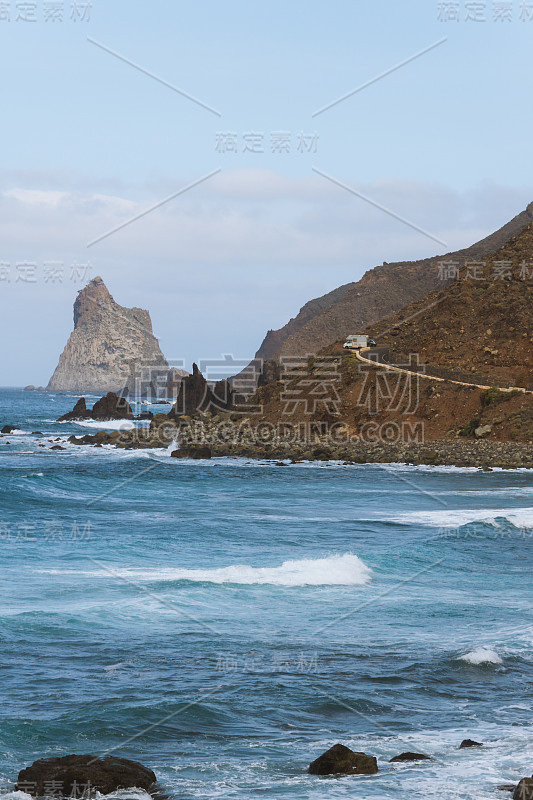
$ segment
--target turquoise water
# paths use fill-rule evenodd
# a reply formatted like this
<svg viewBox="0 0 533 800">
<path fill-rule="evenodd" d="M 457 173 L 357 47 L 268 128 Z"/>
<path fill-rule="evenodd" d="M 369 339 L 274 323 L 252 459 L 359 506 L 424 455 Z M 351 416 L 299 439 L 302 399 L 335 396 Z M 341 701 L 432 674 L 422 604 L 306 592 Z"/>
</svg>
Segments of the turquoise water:
<svg viewBox="0 0 533 800">
<path fill-rule="evenodd" d="M 122 451 L 65 445 L 66 451 L 52 451 L 50 439 L 88 432 L 78 424 L 52 421 L 74 405 L 75 397 L 1 390 L 0 423 L 17 425 L 18 432 L 0 439 L 1 655 L 0 781 L 8 792 L 20 768 L 46 755 L 107 752 L 141 761 L 154 770 L 170 798 L 414 798 L 494 798 L 497 784 L 514 782 L 533 772 L 533 638 L 531 569 L 533 553 L 533 473 L 401 466 L 302 464 L 284 466 L 233 459 L 193 462 L 171 459 L 168 451 Z M 306 775 L 308 763 L 337 741 L 378 756 L 380 772 L 376 777 L 322 778 Z M 391 757 L 408 749 L 434 755 L 434 761 L 413 765 L 387 763 Z M 458 750 L 459 742 L 468 737 L 485 743 L 483 750 Z"/>
</svg>

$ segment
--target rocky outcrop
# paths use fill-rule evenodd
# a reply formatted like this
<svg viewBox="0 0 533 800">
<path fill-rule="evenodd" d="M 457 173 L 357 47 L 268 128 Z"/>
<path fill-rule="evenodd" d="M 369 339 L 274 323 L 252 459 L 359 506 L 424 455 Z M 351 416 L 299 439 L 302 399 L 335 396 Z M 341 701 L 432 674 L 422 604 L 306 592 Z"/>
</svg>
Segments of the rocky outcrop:
<svg viewBox="0 0 533 800">
<path fill-rule="evenodd" d="M 72 421 L 88 419 L 105 421 L 110 420 L 126 419 L 131 420 L 134 418 L 132 409 L 128 402 L 123 398 L 112 392 L 109 393 L 96 402 L 92 409 L 87 409 L 85 398 L 80 398 L 75 405 L 72 411 L 60 417 L 58 421 Z"/>
<path fill-rule="evenodd" d="M 109 433 L 104 431 L 78 438 L 70 436 L 70 443 L 81 445 L 111 444 L 119 448 L 135 449 L 167 448 L 173 443 L 180 448 L 210 447 L 213 457 L 239 457 L 275 460 L 311 461 L 334 460 L 353 464 L 376 463 L 405 463 L 415 465 L 474 467 L 485 470 L 494 469 L 533 469 L 533 450 L 530 443 L 478 440 L 468 441 L 460 438 L 423 443 L 383 442 L 341 436 L 341 429 L 336 430 L 333 436 L 316 432 L 311 439 L 299 437 L 299 427 L 283 423 L 278 426 L 233 414 L 214 415 L 202 414 L 194 418 L 183 416 L 175 418 L 165 414 L 156 414 L 150 422 L 150 428 L 137 428 Z"/>
<path fill-rule="evenodd" d="M 182 379 L 190 374 L 184 370 L 173 367 L 168 372 L 165 388 L 164 397 L 175 401 L 179 393 Z"/>
<path fill-rule="evenodd" d="M 125 308 L 116 303 L 101 278 L 97 276 L 79 293 L 74 305 L 74 329 L 61 356 L 57 367 L 48 385 L 49 390 L 104 393 L 110 391 L 121 391 L 127 386 L 131 386 L 136 378 L 142 379 L 139 370 L 148 375 L 148 383 L 165 382 L 168 372 L 168 365 L 153 334 L 149 312 L 139 308 Z"/>
<path fill-rule="evenodd" d="M 149 792 L 157 780 L 153 771 L 134 761 L 112 756 L 100 758 L 93 755 L 70 755 L 61 757 L 41 759 L 19 773 L 16 788 L 34 797 L 49 795 L 56 797 L 81 797 L 85 791 L 89 797 L 96 791 L 106 795 L 117 790 L 135 787 Z"/>
<path fill-rule="evenodd" d="M 224 411 L 231 408 L 233 399 L 231 387 L 228 381 L 224 380 L 219 381 L 213 386 L 208 383 L 198 368 L 197 364 L 193 364 L 193 373 L 181 379 L 176 402 L 170 413 L 171 418 L 183 415 L 194 416 L 201 412 L 211 412 Z"/>
<path fill-rule="evenodd" d="M 470 739 L 466 739 L 461 742 L 459 749 L 462 749 L 474 747 L 481 747 L 484 745 L 483 744 Z"/>
<path fill-rule="evenodd" d="M 375 757 L 369 756 L 362 752 L 354 752 L 349 748 L 341 744 L 336 744 L 320 756 L 309 765 L 309 773 L 316 775 L 343 774 L 348 775 L 361 774 L 370 775 L 378 772 L 377 761 Z"/>
</svg>

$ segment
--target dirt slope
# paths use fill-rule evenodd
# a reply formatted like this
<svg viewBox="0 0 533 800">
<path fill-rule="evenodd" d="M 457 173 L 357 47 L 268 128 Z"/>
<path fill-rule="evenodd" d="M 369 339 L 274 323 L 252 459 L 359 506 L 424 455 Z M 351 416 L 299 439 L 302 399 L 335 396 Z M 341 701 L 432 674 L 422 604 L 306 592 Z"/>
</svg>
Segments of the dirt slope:
<svg viewBox="0 0 533 800">
<path fill-rule="evenodd" d="M 411 304 L 398 313 L 383 320 L 372 331 L 381 345 L 389 346 L 388 360 L 394 363 L 406 362 L 410 353 L 419 353 L 428 373 L 474 382 L 502 386 L 512 385 L 533 389 L 533 223 L 484 260 L 483 273 L 480 269 L 476 278 L 473 268 L 464 271 L 452 284 L 430 294 L 421 301 Z"/>
<path fill-rule="evenodd" d="M 495 251 L 533 221 L 533 202 L 527 208 L 496 232 L 468 248 L 454 252 L 418 261 L 390 263 L 370 270 L 359 281 L 342 286 L 323 296 L 309 302 L 300 310 L 299 314 L 280 329 L 269 331 L 256 354 L 257 358 L 269 359 L 284 356 L 299 356 L 319 351 L 347 334 L 364 328 L 428 294 L 443 285 L 439 275 L 439 262 L 453 260 L 462 263 L 467 259 L 479 259 Z"/>
</svg>

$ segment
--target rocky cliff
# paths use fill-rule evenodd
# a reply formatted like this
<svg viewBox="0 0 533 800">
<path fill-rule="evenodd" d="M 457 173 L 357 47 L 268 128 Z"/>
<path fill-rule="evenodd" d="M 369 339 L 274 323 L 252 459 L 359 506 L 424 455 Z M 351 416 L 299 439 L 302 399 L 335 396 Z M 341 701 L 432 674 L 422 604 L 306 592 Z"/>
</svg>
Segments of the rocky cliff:
<svg viewBox="0 0 533 800">
<path fill-rule="evenodd" d="M 367 271 L 359 281 L 342 286 L 319 298 L 310 301 L 282 328 L 268 332 L 255 357 L 261 359 L 276 359 L 283 356 L 292 357 L 315 353 L 349 333 L 357 332 L 402 308 L 412 302 L 421 299 L 433 290 L 442 288 L 445 284 L 439 274 L 439 261 L 456 261 L 462 264 L 467 259 L 480 259 L 493 252 L 533 222 L 533 202 L 527 208 L 496 232 L 466 249 L 418 261 L 388 263 Z"/>
<path fill-rule="evenodd" d="M 139 308 L 126 308 L 117 304 L 107 289 L 101 277 L 96 277 L 79 293 L 74 305 L 74 329 L 61 356 L 57 367 L 48 385 L 49 390 L 104 393 L 111 391 L 122 391 L 126 386 L 131 385 L 136 365 L 140 364 L 166 376 L 168 371 L 168 364 L 159 347 L 158 341 L 153 334 L 149 312 Z"/>
</svg>

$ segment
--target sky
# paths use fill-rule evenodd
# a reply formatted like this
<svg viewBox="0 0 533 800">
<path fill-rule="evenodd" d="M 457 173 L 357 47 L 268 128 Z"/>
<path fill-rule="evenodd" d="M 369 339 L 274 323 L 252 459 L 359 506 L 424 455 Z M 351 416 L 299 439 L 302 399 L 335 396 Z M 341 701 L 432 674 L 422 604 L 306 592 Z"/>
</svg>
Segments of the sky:
<svg viewBox="0 0 533 800">
<path fill-rule="evenodd" d="M 148 308 L 164 354 L 173 361 L 252 358 L 268 329 L 282 327 L 309 300 L 352 280 L 384 261 L 422 258 L 468 246 L 507 222 L 533 200 L 532 179 L 530 77 L 533 71 L 533 1 L 440 2 L 432 0 L 331 1 L 184 3 L 179 0 L 0 1 L 0 58 L 3 67 L 0 166 L 0 316 L 2 385 L 47 384 L 72 328 L 72 303 L 88 279 L 101 275 L 118 304 Z"/>
</svg>

